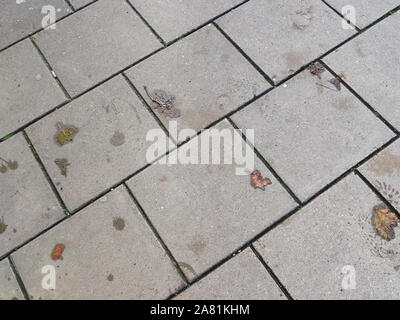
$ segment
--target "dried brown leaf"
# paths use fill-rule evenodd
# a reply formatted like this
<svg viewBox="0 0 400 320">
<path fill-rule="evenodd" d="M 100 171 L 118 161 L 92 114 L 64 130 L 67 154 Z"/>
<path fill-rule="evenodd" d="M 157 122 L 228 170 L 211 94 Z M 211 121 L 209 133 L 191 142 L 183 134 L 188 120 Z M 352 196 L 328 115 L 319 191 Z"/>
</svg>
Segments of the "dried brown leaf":
<svg viewBox="0 0 400 320">
<path fill-rule="evenodd" d="M 381 236 L 385 240 L 389 241 L 395 238 L 395 233 L 394 228 L 398 226 L 399 220 L 395 213 L 391 212 L 388 208 L 383 205 L 379 205 L 373 208 L 373 212 L 372 223 L 376 230 L 377 234 Z"/>
<path fill-rule="evenodd" d="M 263 178 L 261 174 L 258 170 L 255 170 L 251 175 L 251 184 L 255 189 L 258 188 L 265 190 L 265 186 L 272 184 L 271 180 L 268 178 Z"/>
<path fill-rule="evenodd" d="M 312 63 L 308 68 L 311 74 L 315 75 L 320 79 L 321 79 L 321 75 L 324 71 L 325 73 L 325 67 L 324 69 L 323 65 L 318 62 L 314 63 Z"/>
</svg>

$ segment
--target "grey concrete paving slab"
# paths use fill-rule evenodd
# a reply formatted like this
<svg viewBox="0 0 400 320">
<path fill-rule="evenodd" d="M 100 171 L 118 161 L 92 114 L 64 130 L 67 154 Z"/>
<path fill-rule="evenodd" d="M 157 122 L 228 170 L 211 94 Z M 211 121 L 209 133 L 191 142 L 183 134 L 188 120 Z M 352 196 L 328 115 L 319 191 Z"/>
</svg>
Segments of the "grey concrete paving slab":
<svg viewBox="0 0 400 320">
<path fill-rule="evenodd" d="M 56 106 L 66 100 L 66 97 L 54 79 L 29 39 L 27 39 L 8 49 L 0 53 L 0 111 L 2 115 L 0 118 L 0 139 L 18 129 Z"/>
<path fill-rule="evenodd" d="M 373 27 L 361 35 L 323 59 L 336 73 L 343 73 L 346 82 L 364 99 L 388 121 L 400 131 L 400 114 L 398 111 L 398 107 L 400 99 L 400 53 L 397 45 L 400 40 L 400 36 L 398 30 L 400 22 L 400 14 L 396 13 Z"/>
<path fill-rule="evenodd" d="M 124 0 L 106 1 L 100 0 L 94 4 L 59 22 L 56 30 L 43 31 L 35 35 L 34 38 L 69 93 L 73 96 L 87 89 L 152 52 L 161 46 L 158 40 Z"/>
<path fill-rule="evenodd" d="M 203 160 L 204 165 L 194 164 L 182 165 L 182 160 L 174 165 L 172 161 L 176 156 L 179 161 L 182 155 L 191 153 L 198 146 L 202 148 L 201 135 L 172 152 L 168 164 L 155 164 L 138 174 L 128 181 L 128 185 L 170 250 L 181 266 L 187 277 L 193 279 L 221 260 L 295 207 L 295 203 L 285 190 L 262 163 L 256 158 L 254 167 L 261 172 L 262 176 L 271 179 L 272 183 L 264 191 L 251 187 L 249 174 L 254 170 L 245 171 L 246 175 L 236 175 L 236 164 L 212 164 Z M 228 121 L 224 121 L 214 128 L 219 130 L 232 129 Z M 223 150 L 230 150 L 232 146 L 228 138 Z M 252 150 L 247 146 L 245 153 L 252 157 Z M 245 150 L 243 145 L 243 154 Z"/>
<path fill-rule="evenodd" d="M 237 43 L 254 62 L 258 65 L 275 81 L 279 81 L 293 73 L 301 67 L 317 58 L 349 37 L 354 34 L 354 30 L 344 30 L 341 25 L 341 18 L 321 1 L 311 0 L 297 0 L 271 1 L 255 0 L 247 3 L 216 21 L 228 35 Z"/>
<path fill-rule="evenodd" d="M 70 2 L 75 9 L 78 9 L 86 5 L 95 1 L 96 0 L 70 0 Z"/>
<path fill-rule="evenodd" d="M 64 217 L 64 213 L 57 200 L 51 188 L 24 138 L 20 133 L 4 142 L 0 143 L 0 177 L 1 181 L 0 186 L 0 201 L 1 205 L 0 214 L 0 257 L 31 238 Z"/>
<path fill-rule="evenodd" d="M 343 9 L 349 5 L 355 9 L 355 25 L 360 28 L 364 28 L 387 13 L 391 10 L 400 5 L 400 0 L 382 0 L 378 1 L 372 0 L 354 0 L 350 1 L 346 0 L 327 0 L 326 2 L 328 3 L 338 11 L 346 16 L 347 10 Z"/>
<path fill-rule="evenodd" d="M 24 298 L 14 274 L 8 261 L 8 259 L 5 259 L 0 262 L 0 300 L 23 300 Z"/>
<path fill-rule="evenodd" d="M 176 119 L 180 128 L 190 128 L 198 131 L 235 109 L 271 86 L 264 78 L 229 42 L 214 26 L 209 25 L 130 69 L 126 74 L 150 105 L 152 101 L 144 89 L 145 85 L 151 97 L 155 90 L 162 90 L 175 97 L 174 105 L 180 112 L 180 117 Z M 155 111 L 162 122 L 168 128 L 169 117 Z"/>
<path fill-rule="evenodd" d="M 306 69 L 286 83 L 232 116 L 233 121 L 237 124 L 239 128 L 255 129 L 255 146 L 300 199 L 304 200 L 310 197 L 392 138 L 395 134 L 385 126 L 374 114 L 343 86 L 340 92 L 328 81 L 334 77 L 327 71 L 322 74 L 320 80 Z"/>
<path fill-rule="evenodd" d="M 168 42 L 173 40 L 200 26 L 210 20 L 239 4 L 244 0 L 221 0 L 217 1 L 207 0 L 200 1 L 192 0 L 129 0 L 133 5 L 162 38 Z"/>
<path fill-rule="evenodd" d="M 164 299 L 182 286 L 183 282 L 169 258 L 136 207 L 124 187 L 120 187 L 99 200 L 13 254 L 14 262 L 17 267 L 27 290 L 32 299 Z M 56 288 L 52 290 L 43 289 L 41 283 L 44 276 L 41 272 L 43 266 L 54 266 L 56 277 Z M 62 259 L 54 260 L 53 250 L 58 245 L 63 245 Z"/>
<path fill-rule="evenodd" d="M 398 141 L 393 144 L 379 153 L 374 157 L 359 168 L 360 171 L 378 190 L 399 212 L 400 210 L 400 144 Z"/>
<path fill-rule="evenodd" d="M 48 13 L 46 6 L 52 6 L 55 10 L 56 19 L 60 18 L 71 12 L 71 10 L 63 0 L 30 0 L 32 1 L 20 0 L 14 1 L 1 1 L 0 6 L 0 12 L 2 13 L 0 17 L 0 50 L 23 38 L 36 31 L 41 29 L 43 20 L 47 21 L 46 16 Z"/>
<path fill-rule="evenodd" d="M 398 270 L 400 262 L 399 249 L 400 242 L 398 237 L 390 241 L 386 241 L 378 235 L 372 223 L 373 207 L 381 203 L 376 195 L 356 176 L 351 174 L 323 194 L 286 221 L 257 241 L 255 245 L 276 275 L 295 299 L 398 299 L 400 295 L 398 289 L 400 282 L 400 278 Z"/>
<path fill-rule="evenodd" d="M 285 299 L 284 295 L 262 264 L 250 249 L 246 250 L 230 260 L 213 272 L 178 295 L 175 299 L 180 300 L 273 300 Z"/>
<path fill-rule="evenodd" d="M 70 210 L 74 210 L 147 164 L 146 152 L 152 142 L 146 140 L 147 132 L 152 129 L 160 129 L 153 117 L 136 95 L 122 76 L 118 76 L 100 86 L 60 109 L 28 128 L 27 132 L 66 205 Z M 60 145 L 56 138 L 63 130 L 69 128 L 76 130 L 71 142 Z"/>
</svg>

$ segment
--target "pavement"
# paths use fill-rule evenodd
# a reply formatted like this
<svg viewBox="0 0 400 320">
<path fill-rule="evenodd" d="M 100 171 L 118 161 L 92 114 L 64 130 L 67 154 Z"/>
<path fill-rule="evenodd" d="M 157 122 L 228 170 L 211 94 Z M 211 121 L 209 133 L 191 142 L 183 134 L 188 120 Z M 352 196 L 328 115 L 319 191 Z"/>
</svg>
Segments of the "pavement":
<svg viewBox="0 0 400 320">
<path fill-rule="evenodd" d="M 343 0 L 216 0 L 9 0 L 0 5 L 0 299 L 258 299 L 263 300 L 306 299 L 400 299 L 400 87 L 400 0 Z M 223 144 L 224 155 L 238 143 L 255 165 L 238 173 L 238 163 L 229 160 L 197 162 L 184 156 L 203 146 L 207 133 L 234 132 Z M 165 148 L 149 158 L 155 142 L 149 135 L 164 142 Z M 254 184 L 255 172 L 266 179 Z M 206 155 L 216 146 L 207 144 Z"/>
</svg>

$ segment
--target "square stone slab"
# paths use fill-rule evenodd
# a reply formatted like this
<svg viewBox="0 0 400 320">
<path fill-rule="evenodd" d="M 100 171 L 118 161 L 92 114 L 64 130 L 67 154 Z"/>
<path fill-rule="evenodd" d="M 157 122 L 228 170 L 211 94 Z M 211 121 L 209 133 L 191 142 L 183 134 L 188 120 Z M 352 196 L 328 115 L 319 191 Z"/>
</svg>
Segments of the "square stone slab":
<svg viewBox="0 0 400 320">
<path fill-rule="evenodd" d="M 0 201 L 1 205 L 0 216 L 0 258 L 8 252 L 20 245 L 64 217 L 64 213 L 57 200 L 57 199 L 24 138 L 21 134 L 17 134 L 4 142 L 0 143 L 0 157 L 5 160 L 0 160 Z"/>
<path fill-rule="evenodd" d="M 27 290 L 32 299 L 164 299 L 183 286 L 183 282 L 168 256 L 137 209 L 124 186 L 115 190 L 56 227 L 17 252 L 12 256 Z M 42 271 L 43 266 L 53 266 L 56 274 L 56 290 L 44 290 L 41 285 L 43 276 Z M 62 259 L 53 260 L 53 250 L 58 245 L 63 245 Z"/>
<path fill-rule="evenodd" d="M 0 111 L 2 115 L 0 118 L 0 138 L 2 138 L 43 114 L 67 99 L 55 80 L 52 77 L 46 66 L 29 39 L 27 39 L 0 53 Z"/>
<path fill-rule="evenodd" d="M 54 6 L 57 20 L 72 11 L 63 0 L 14 0 L 9 0 L 7 1 L 1 1 L 0 6 L 0 11 L 2 14 L 0 17 L 0 50 L 5 47 L 42 28 L 42 21 L 49 12 L 47 11 L 43 14 L 41 13 L 43 6 Z"/>
<path fill-rule="evenodd" d="M 235 109 L 258 94 L 270 87 L 269 83 L 260 75 L 214 26 L 209 25 L 130 69 L 127 75 L 150 105 L 151 101 L 144 89 L 145 85 L 150 95 L 156 90 L 162 90 L 175 97 L 175 107 L 181 111 L 181 115 L 177 120 L 180 129 L 189 128 L 198 131 Z M 171 119 L 155 110 L 157 115 L 167 128 Z"/>
<path fill-rule="evenodd" d="M 362 166 L 359 170 L 378 190 L 399 212 L 400 210 L 400 142 L 398 141 L 382 151 Z"/>
<path fill-rule="evenodd" d="M 155 50 L 161 46 L 158 40 L 124 0 L 105 1 L 99 0 L 98 2 L 74 14 L 58 23 L 56 30 L 43 31 L 33 36 L 36 41 L 68 92 L 73 96 L 89 88 Z"/>
<path fill-rule="evenodd" d="M 371 223 L 374 206 L 381 203 L 375 194 L 355 175 L 350 175 L 259 240 L 255 245 L 281 282 L 295 299 L 400 299 L 400 294 L 398 289 L 400 284 L 400 241 L 398 236 L 399 228 L 395 228 L 397 235 L 395 239 L 387 241 L 380 237 Z"/>
<path fill-rule="evenodd" d="M 158 129 L 165 136 L 150 113 L 121 76 L 118 76 L 77 99 L 28 128 L 27 132 L 65 203 L 70 210 L 74 210 L 147 164 L 146 151 L 153 143 L 145 140 L 149 130 Z M 72 141 L 60 146 L 56 138 L 59 128 L 74 128 L 78 130 Z M 65 159 L 69 164 L 66 168 L 66 172 L 62 172 L 63 165 L 54 161 L 58 159 Z"/>
<path fill-rule="evenodd" d="M 342 14 L 342 9 L 346 6 L 350 5 L 354 7 L 355 11 L 355 25 L 362 29 L 381 17 L 393 9 L 400 5 L 399 0 L 378 0 L 380 1 L 372 0 L 354 0 L 350 1 L 346 0 L 327 0 L 326 2 L 328 3 L 338 11 Z"/>
<path fill-rule="evenodd" d="M 94 2 L 94 0 L 70 0 L 70 2 L 75 9 L 78 9 L 90 3 Z"/>
<path fill-rule="evenodd" d="M 285 299 L 282 292 L 258 259 L 250 249 L 246 250 L 230 260 L 198 282 L 181 293 L 174 299 L 181 300 L 272 300 Z"/>
<path fill-rule="evenodd" d="M 400 131 L 400 114 L 399 110 L 400 96 L 400 55 L 398 44 L 400 41 L 400 36 L 398 29 L 400 22 L 400 13 L 396 13 L 382 21 L 325 58 L 324 61 L 338 74 L 343 73 L 346 82 L 364 99 L 388 121 Z"/>
<path fill-rule="evenodd" d="M 247 170 L 246 175 L 236 175 L 237 164 L 182 164 L 182 155 L 194 151 L 197 143 L 202 148 L 201 137 L 204 133 L 195 138 L 188 143 L 180 147 L 178 156 L 176 151 L 172 151 L 170 159 L 177 157 L 179 163 L 174 166 L 172 160 L 168 161 L 169 165 L 163 164 L 154 164 L 128 181 L 129 187 L 180 265 L 188 278 L 193 279 L 224 258 L 260 232 L 294 208 L 296 204 L 285 190 L 262 163 L 256 158 L 254 168 L 260 171 L 263 177 L 271 178 L 272 185 L 267 186 L 265 191 L 253 188 L 250 183 L 250 174 L 254 169 Z M 235 134 L 240 139 L 239 133 L 233 131 L 229 123 L 225 121 L 213 129 L 224 130 L 229 130 L 231 137 Z M 246 152 L 249 158 L 255 156 L 247 145 Z M 232 146 L 228 141 L 224 150 L 232 150 Z"/>
<path fill-rule="evenodd" d="M 307 0 L 292 0 L 276 1 L 252 0 L 235 10 L 217 20 L 217 22 L 222 28 L 245 52 L 254 62 L 258 65 L 275 81 L 279 81 L 293 73 L 304 65 L 314 60 L 352 35 L 355 30 L 344 30 L 341 25 L 341 18 L 321 1 Z"/>
<path fill-rule="evenodd" d="M 232 117 L 233 121 L 241 128 L 255 128 L 255 146 L 300 199 L 305 200 L 317 192 L 392 138 L 395 134 L 385 126 L 375 115 L 342 85 L 340 92 L 328 81 L 334 77 L 326 70 L 319 79 L 306 70 L 290 80 L 285 84 L 270 92 Z"/>
<path fill-rule="evenodd" d="M 0 262 L 0 300 L 23 300 L 24 298 L 14 274 L 8 261 L 8 259 L 5 259 Z"/>
<path fill-rule="evenodd" d="M 162 38 L 166 41 L 169 42 L 179 37 L 196 28 L 244 1 L 242 0 L 217 0 L 219 1 L 205 0 L 200 1 L 194 0 L 130 0 L 133 5 Z"/>
</svg>

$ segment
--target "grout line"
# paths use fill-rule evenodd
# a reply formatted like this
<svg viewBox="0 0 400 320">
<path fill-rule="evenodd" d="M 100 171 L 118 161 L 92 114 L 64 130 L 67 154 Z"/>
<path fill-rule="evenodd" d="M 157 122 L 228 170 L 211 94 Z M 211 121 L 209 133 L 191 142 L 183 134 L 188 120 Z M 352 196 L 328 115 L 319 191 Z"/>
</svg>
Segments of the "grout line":
<svg viewBox="0 0 400 320">
<path fill-rule="evenodd" d="M 275 282 L 286 297 L 289 300 L 294 300 L 286 288 L 268 265 L 262 256 L 253 245 L 252 243 L 250 246 L 250 247 L 253 252 L 255 255 L 259 260 L 264 267 Z"/>
<path fill-rule="evenodd" d="M 140 13 L 132 4 L 130 1 L 131 0 L 125 0 L 126 2 L 131 8 L 139 17 L 142 21 L 150 30 L 163 46 L 166 47 L 167 45 L 165 41 L 162 38 L 148 22 Z"/>
<path fill-rule="evenodd" d="M 75 9 L 71 3 L 70 0 L 64 0 L 66 3 L 70 8 L 74 13 L 75 11 Z"/>
<path fill-rule="evenodd" d="M 357 25 L 353 24 L 350 20 L 343 16 L 343 14 L 341 13 L 335 8 L 324 0 L 320 0 L 326 5 L 338 15 L 344 20 L 358 32 L 362 31 L 361 30 Z"/>
<path fill-rule="evenodd" d="M 70 215 L 69 211 L 66 206 L 59 193 L 51 178 L 46 169 L 37 152 L 30 139 L 25 131 L 22 132 L 22 133 L 29 147 L 33 154 L 33 155 L 41 169 L 46 179 L 50 185 L 60 205 L 63 210 L 65 215 L 68 216 Z"/>
<path fill-rule="evenodd" d="M 379 119 L 394 133 L 397 135 L 399 134 L 399 131 L 388 121 L 377 111 L 360 95 L 343 79 L 334 71 L 323 61 L 321 61 L 323 60 L 319 61 L 333 76 L 340 80 L 343 85 L 357 98 Z"/>
<path fill-rule="evenodd" d="M 214 21 L 213 24 L 220 33 L 235 47 L 250 64 L 258 71 L 271 86 L 275 86 L 275 84 L 273 80 L 252 60 L 236 42 L 234 42 L 232 38 L 230 38 L 228 34 Z"/>
<path fill-rule="evenodd" d="M 269 163 L 261 154 L 256 148 L 255 146 L 250 143 L 244 133 L 241 130 L 241 135 L 243 140 L 252 148 L 254 152 L 257 156 L 269 170 L 274 176 L 282 186 L 290 195 L 297 204 L 301 204 L 302 202 L 301 201 L 291 189 L 277 173 Z M 236 130 L 240 130 L 240 128 L 234 123 L 232 119 L 228 117 L 227 119 Z"/>
<path fill-rule="evenodd" d="M 365 27 L 362 29 L 361 29 L 360 33 L 362 33 L 373 27 L 380 22 L 384 20 L 390 16 L 394 14 L 398 11 L 400 10 L 400 5 L 396 7 L 389 11 L 385 14 Z"/>
<path fill-rule="evenodd" d="M 204 27 L 212 23 L 221 17 L 238 8 L 250 1 L 251 0 L 246 0 L 242 2 L 216 16 L 215 16 L 197 27 L 196 27 L 191 30 L 172 40 L 167 43 L 167 46 L 169 46 L 182 39 L 186 37 Z"/>
<path fill-rule="evenodd" d="M 134 85 L 132 82 L 124 72 L 122 72 L 122 75 L 130 87 L 141 101 L 148 111 L 152 115 L 154 119 L 162 129 L 169 138 L 176 144 L 178 143 L 171 137 L 169 132 L 162 122 L 147 102 L 136 87 Z"/>
<path fill-rule="evenodd" d="M 65 101 L 53 108 L 39 116 L 32 120 L 28 122 L 21 127 L 11 133 L 0 139 L 0 143 L 5 141 L 15 135 L 24 130 L 33 124 L 39 121 L 48 115 L 61 108 L 65 105 L 72 101 L 73 100 L 65 100 Z"/>
<path fill-rule="evenodd" d="M 128 193 L 145 220 L 150 228 L 153 232 L 155 236 L 158 240 L 171 260 L 172 263 L 183 280 L 186 284 L 190 283 L 188 279 L 182 270 L 179 264 L 166 244 L 161 237 L 159 233 L 145 212 L 143 208 L 138 201 L 129 187 L 124 183 L 125 188 Z"/>
<path fill-rule="evenodd" d="M 389 146 L 397 140 L 400 137 L 398 136 L 389 141 L 381 147 L 374 152 L 369 155 L 352 168 L 346 171 L 341 175 L 326 186 L 317 192 L 301 204 L 293 209 L 259 233 L 242 245 L 239 249 L 235 251 L 212 266 L 193 280 L 189 285 L 185 287 L 180 289 L 170 296 L 168 299 L 172 298 L 184 291 L 192 285 L 202 279 L 215 270 L 220 266 L 231 259 L 234 256 L 244 250 L 250 246 L 269 232 L 273 230 L 285 221 L 312 202 L 312 201 L 348 176 L 349 174 L 353 172 L 357 175 L 357 171 L 355 168 L 361 165 L 367 161 L 381 151 Z M 390 208 L 394 208 L 391 205 Z"/>
<path fill-rule="evenodd" d="M 398 210 L 391 204 L 389 200 L 385 198 L 385 196 L 368 180 L 358 169 L 356 170 L 355 171 L 356 175 L 374 192 L 381 201 L 383 201 L 386 206 L 400 218 L 400 214 Z"/>
<path fill-rule="evenodd" d="M 267 233 L 272 230 L 287 219 L 289 218 L 302 208 L 301 206 L 297 206 L 297 207 L 293 209 L 266 228 L 253 237 L 238 248 L 210 267 L 191 281 L 187 286 L 178 290 L 174 293 L 169 296 L 168 300 L 178 295 L 199 281 L 204 278 L 224 264 L 228 261 L 236 256 L 252 245 L 252 243 L 256 241 L 262 237 Z"/>
<path fill-rule="evenodd" d="M 18 250 L 29 244 L 36 239 L 46 233 L 51 230 L 59 224 L 66 220 L 70 218 L 69 216 L 64 216 L 59 220 L 52 224 L 36 234 L 15 247 L 1 256 L 0 255 L 0 260 L 1 262 L 4 258 L 5 259 Z"/>
<path fill-rule="evenodd" d="M 42 52 L 37 44 L 34 40 L 35 39 L 30 38 L 31 41 L 33 45 L 36 49 L 38 53 L 41 57 L 43 61 L 47 67 L 50 72 L 52 76 L 56 81 L 67 99 L 71 100 L 71 96 L 70 95 L 63 85 L 48 61 Z"/>
<path fill-rule="evenodd" d="M 23 282 L 22 278 L 19 273 L 13 260 L 11 256 L 9 256 L 8 259 L 9 263 L 11 268 L 14 273 L 16 279 L 20 288 L 20 289 L 26 300 L 30 300 L 30 297 L 28 292 Z"/>
<path fill-rule="evenodd" d="M 98 83 L 78 94 L 73 97 L 68 101 L 51 110 L 50 112 L 46 113 L 42 116 L 37 118 L 18 129 L 12 132 L 14 134 L 38 121 L 45 116 L 64 106 L 70 102 L 91 91 L 108 81 L 124 72 L 129 69 L 154 55 L 159 52 L 165 49 L 174 43 L 182 39 L 201 28 L 217 19 L 224 14 L 229 12 L 251 0 L 247 0 L 232 8 L 226 12 L 218 16 L 209 22 L 187 33 L 167 44 L 167 47 L 162 47 L 152 52 L 128 66 L 106 78 Z M 303 71 L 311 64 L 322 59 L 327 55 L 336 50 L 341 46 L 352 40 L 361 33 L 356 33 L 345 40 L 319 57 L 312 61 L 301 67 L 294 73 L 281 80 L 273 87 L 260 94 L 254 98 L 254 97 L 240 107 L 224 116 L 227 117 L 238 111 L 242 109 L 246 106 L 260 98 L 266 94 L 271 90 L 275 88 L 280 86 Z M 88 4 L 76 10 L 78 11 L 100 0 L 96 0 Z M 4 138 L 0 139 L 0 143 L 6 139 Z M 66 16 L 60 19 L 66 18 Z M 221 118 L 218 122 L 222 120 Z M 212 123 L 215 124 L 216 122 Z"/>
<path fill-rule="evenodd" d="M 45 28 L 42 27 L 38 29 L 21 38 L 6 46 L 0 49 L 0 52 L 4 51 L 25 40 L 44 30 Z M 58 19 L 53 23 L 48 25 L 46 28 L 61 21 L 79 11 L 95 3 L 100 0 L 93 0 L 95 1 L 89 3 L 62 17 Z"/>
</svg>

